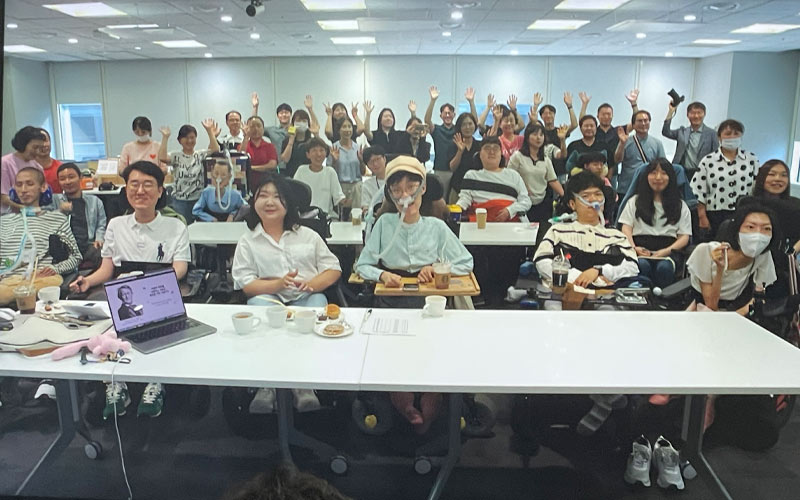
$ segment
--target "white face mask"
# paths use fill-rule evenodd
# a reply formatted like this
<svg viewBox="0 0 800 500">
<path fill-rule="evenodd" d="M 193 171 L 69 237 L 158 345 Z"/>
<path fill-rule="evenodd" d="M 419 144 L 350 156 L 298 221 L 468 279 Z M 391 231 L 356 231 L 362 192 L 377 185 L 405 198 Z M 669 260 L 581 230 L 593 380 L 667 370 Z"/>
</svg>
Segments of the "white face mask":
<svg viewBox="0 0 800 500">
<path fill-rule="evenodd" d="M 747 257 L 754 258 L 762 253 L 769 245 L 771 241 L 771 237 L 760 233 L 745 233 L 739 232 L 739 243 L 742 251 Z"/>
<path fill-rule="evenodd" d="M 721 139 L 720 142 L 721 147 L 728 150 L 735 150 L 739 148 L 741 144 L 741 137 L 737 137 L 735 138 L 731 138 Z"/>
<path fill-rule="evenodd" d="M 304 131 L 308 130 L 308 126 L 309 126 L 307 122 L 296 122 L 295 125 L 296 129 L 300 131 Z"/>
<path fill-rule="evenodd" d="M 150 141 L 150 134 L 142 136 L 136 135 L 136 140 L 141 143 L 146 143 Z"/>
</svg>

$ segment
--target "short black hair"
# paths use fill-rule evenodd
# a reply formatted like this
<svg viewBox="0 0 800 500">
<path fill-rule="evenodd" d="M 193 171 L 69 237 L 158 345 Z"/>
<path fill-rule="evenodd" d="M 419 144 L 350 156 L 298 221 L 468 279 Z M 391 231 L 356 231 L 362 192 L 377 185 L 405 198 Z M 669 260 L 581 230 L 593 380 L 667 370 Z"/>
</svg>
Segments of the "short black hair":
<svg viewBox="0 0 800 500">
<path fill-rule="evenodd" d="M 283 223 L 284 230 L 293 230 L 300 224 L 299 205 L 295 196 L 292 196 L 292 190 L 286 178 L 274 172 L 269 172 L 264 175 L 261 181 L 253 190 L 253 194 L 249 201 L 250 209 L 245 218 L 245 222 L 250 230 L 253 230 L 262 223 L 255 209 L 255 204 L 261 189 L 270 184 L 274 185 L 280 199 L 286 210 Z"/>
<path fill-rule="evenodd" d="M 406 128 L 410 127 L 412 123 L 417 122 L 421 124 L 423 123 L 421 119 L 420 118 L 416 116 L 413 116 L 409 118 L 406 124 Z"/>
<path fill-rule="evenodd" d="M 454 114 L 455 110 L 455 109 L 453 105 L 449 103 L 446 103 L 441 106 L 440 107 L 440 115 L 445 109 L 449 108 Z"/>
<path fill-rule="evenodd" d="M 196 128 L 191 125 L 187 124 L 180 127 L 177 138 L 179 140 L 187 136 L 191 133 L 194 133 L 196 137 L 197 136 L 197 132 Z"/>
<path fill-rule="evenodd" d="M 34 172 L 39 183 L 41 185 L 45 184 L 46 180 L 43 171 L 38 168 L 28 166 L 23 168 L 18 171 L 15 177 L 19 175 L 20 173 L 25 172 Z"/>
<path fill-rule="evenodd" d="M 585 121 L 590 119 L 594 121 L 596 127 L 598 125 L 598 121 L 595 116 L 588 114 L 586 114 L 579 119 L 579 127 L 582 127 L 582 125 Z"/>
<path fill-rule="evenodd" d="M 693 109 L 698 108 L 696 109 L 701 109 L 705 114 L 706 112 L 706 107 L 703 103 L 698 101 L 694 101 L 687 106 L 687 113 Z"/>
<path fill-rule="evenodd" d="M 603 164 L 607 164 L 608 160 L 605 155 L 600 152 L 596 151 L 591 151 L 584 153 L 580 154 L 577 159 L 576 165 L 581 168 L 585 168 L 589 163 L 599 162 Z"/>
<path fill-rule="evenodd" d="M 731 129 L 733 132 L 738 132 L 743 135 L 744 133 L 744 125 L 740 122 L 734 119 L 726 119 L 720 123 L 718 127 L 717 132 L 718 137 L 721 137 L 721 133 L 727 129 Z"/>
<path fill-rule="evenodd" d="M 305 110 L 299 109 L 295 111 L 294 112 L 291 119 L 291 123 L 295 123 L 298 119 L 303 120 L 307 121 L 305 122 L 310 122 L 310 118 L 308 114 Z"/>
<path fill-rule="evenodd" d="M 570 177 L 564 188 L 564 195 L 558 203 L 555 211 L 557 214 L 572 213 L 573 209 L 569 205 L 569 201 L 574 199 L 575 195 L 588 188 L 594 187 L 599 189 L 605 193 L 603 180 L 591 172 L 584 170 L 577 174 Z"/>
<path fill-rule="evenodd" d="M 385 156 L 385 151 L 383 147 L 378 145 L 368 147 L 363 151 L 362 156 L 364 163 L 368 163 L 371 160 L 372 156 Z"/>
<path fill-rule="evenodd" d="M 539 115 L 542 116 L 543 112 L 547 109 L 548 109 L 554 114 L 556 114 L 556 108 L 552 105 L 548 104 L 544 104 L 539 110 Z"/>
<path fill-rule="evenodd" d="M 502 145 L 500 141 L 498 136 L 485 136 L 481 142 L 478 155 L 480 154 L 480 150 L 487 146 L 491 145 L 495 145 L 499 146 L 502 151 Z M 500 168 L 504 168 L 506 164 L 505 158 L 501 153 L 500 164 L 499 164 Z M 482 162 L 478 162 L 481 163 L 481 169 L 482 167 Z"/>
<path fill-rule="evenodd" d="M 648 116 L 648 120 L 652 121 L 652 117 L 649 111 L 641 109 L 638 110 L 632 114 L 631 120 L 631 124 L 634 124 L 638 115 L 643 113 L 647 115 Z"/>
<path fill-rule="evenodd" d="M 130 174 L 134 171 L 138 171 L 144 174 L 155 178 L 157 182 L 158 187 L 163 187 L 165 175 L 159 166 L 149 161 L 138 161 L 127 166 L 121 175 L 127 184 Z"/>
<path fill-rule="evenodd" d="M 327 145 L 321 138 L 317 137 L 312 137 L 306 144 L 306 152 L 309 152 L 312 148 L 320 147 L 324 149 L 326 153 L 326 155 L 329 154 L 329 149 Z"/>
<path fill-rule="evenodd" d="M 276 114 L 277 114 L 284 110 L 289 112 L 290 114 L 293 111 L 291 106 L 287 103 L 281 103 L 276 109 Z"/>
<path fill-rule="evenodd" d="M 717 241 L 729 243 L 732 249 L 737 250 L 741 250 L 738 237 L 741 226 L 748 215 L 752 213 L 764 213 L 769 218 L 772 225 L 772 237 L 768 246 L 762 253 L 762 254 L 778 248 L 781 237 L 778 217 L 774 211 L 761 203 L 757 202 L 743 204 L 737 207 L 732 219 L 728 225 L 723 225 L 717 236 Z"/>
<path fill-rule="evenodd" d="M 224 500 L 351 500 L 324 480 L 316 477 L 309 473 L 301 472 L 292 464 L 281 464 L 271 473 L 261 473 L 246 483 L 231 490 L 225 495 Z"/>
<path fill-rule="evenodd" d="M 61 173 L 61 172 L 69 169 L 73 169 L 77 173 L 79 178 L 82 177 L 82 173 L 80 169 L 76 164 L 71 162 L 67 162 L 60 165 L 57 170 L 57 175 Z"/>
<path fill-rule="evenodd" d="M 232 113 L 237 113 L 235 114 L 239 115 L 240 121 L 242 116 L 241 113 L 235 110 L 231 110 L 225 114 L 225 119 L 226 123 L 229 117 Z"/>
<path fill-rule="evenodd" d="M 31 141 L 36 140 L 46 140 L 40 128 L 29 126 L 25 126 L 16 132 L 11 142 L 12 146 L 16 151 L 23 152 Z"/>
<path fill-rule="evenodd" d="M 135 131 L 138 129 L 146 131 L 152 133 L 152 126 L 151 122 L 147 117 L 141 116 L 137 116 L 132 123 L 132 130 Z"/>
<path fill-rule="evenodd" d="M 122 285 L 118 290 L 117 295 L 120 300 L 122 300 L 122 291 L 126 289 L 132 294 L 133 292 L 131 287 L 127 285 Z"/>
<path fill-rule="evenodd" d="M 604 108 L 610 108 L 613 114 L 613 106 L 606 102 L 606 103 L 601 104 L 597 109 L 597 113 L 599 116 L 600 111 Z"/>
</svg>

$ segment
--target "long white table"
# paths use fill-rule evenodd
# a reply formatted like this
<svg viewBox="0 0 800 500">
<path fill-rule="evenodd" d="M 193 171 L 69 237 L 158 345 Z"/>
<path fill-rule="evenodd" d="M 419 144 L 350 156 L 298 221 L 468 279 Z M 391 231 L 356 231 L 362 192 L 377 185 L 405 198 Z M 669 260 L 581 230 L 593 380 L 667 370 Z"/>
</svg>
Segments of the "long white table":
<svg viewBox="0 0 800 500">
<path fill-rule="evenodd" d="M 477 229 L 477 223 L 473 222 L 460 222 L 459 238 L 462 243 L 467 246 L 534 246 L 538 232 L 538 224 L 525 223 L 521 222 L 487 222 L 485 229 Z"/>
<path fill-rule="evenodd" d="M 241 236 L 248 230 L 245 222 L 218 223 L 210 222 L 196 222 L 188 226 L 189 237 L 190 243 L 207 245 L 230 244 L 236 244 Z M 325 241 L 330 245 L 362 245 L 362 237 L 363 225 L 354 225 L 350 222 L 332 222 L 330 226 L 331 236 Z"/>
<path fill-rule="evenodd" d="M 96 188 L 89 190 L 84 190 L 83 193 L 98 196 L 103 196 L 116 195 L 121 192 L 121 187 L 115 187 L 114 189 L 106 190 L 101 190 Z"/>
<path fill-rule="evenodd" d="M 275 331 L 262 326 L 257 334 L 239 337 L 231 331 L 230 315 L 239 310 L 263 311 L 253 306 L 187 304 L 188 315 L 218 327 L 219 333 L 150 355 L 131 353 L 131 365 L 118 365 L 115 376 L 117 380 L 254 387 L 307 388 L 373 391 L 421 391 L 450 393 L 449 451 L 429 498 L 438 498 L 459 456 L 461 392 L 506 393 L 643 394 L 664 393 L 689 395 L 690 431 L 684 451 L 695 467 L 715 481 L 726 498 L 731 498 L 701 453 L 704 401 L 707 394 L 749 394 L 800 393 L 800 351 L 736 313 L 632 312 L 608 311 L 447 311 L 443 318 L 425 318 L 412 336 L 366 336 L 358 332 L 337 340 L 293 332 L 291 327 Z M 74 380 L 108 380 L 113 363 L 80 365 L 75 358 L 56 363 L 45 357 L 30 360 L 15 354 L 2 354 L 0 360 L 0 376 L 69 379 L 68 397 L 58 397 L 62 434 L 50 450 L 66 446 L 74 435 L 78 414 Z M 308 443 L 292 432 L 290 392 L 279 390 L 279 436 L 284 457 L 290 458 L 289 443 Z M 420 310 L 375 310 L 372 314 L 420 318 Z M 359 329 L 364 309 L 344 309 L 348 321 Z"/>
</svg>

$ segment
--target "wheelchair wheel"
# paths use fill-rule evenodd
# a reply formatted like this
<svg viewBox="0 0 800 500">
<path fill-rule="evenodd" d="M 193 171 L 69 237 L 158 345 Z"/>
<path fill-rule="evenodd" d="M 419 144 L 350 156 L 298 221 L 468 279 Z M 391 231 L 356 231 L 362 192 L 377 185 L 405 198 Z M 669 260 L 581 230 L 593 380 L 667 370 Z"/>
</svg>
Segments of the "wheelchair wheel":
<svg viewBox="0 0 800 500">
<path fill-rule="evenodd" d="M 496 406 L 492 400 L 487 396 L 479 394 L 474 396 L 464 396 L 464 413 L 463 420 L 465 424 L 462 430 L 463 434 L 470 437 L 493 437 L 492 430 L 496 422 Z"/>
<path fill-rule="evenodd" d="M 348 461 L 344 456 L 340 455 L 336 455 L 330 459 L 329 466 L 332 472 L 340 476 L 346 474 L 349 466 Z"/>
<path fill-rule="evenodd" d="M 417 474 L 422 475 L 427 475 L 432 469 L 432 463 L 428 457 L 421 456 L 415 458 L 414 463 L 414 469 Z"/>
<path fill-rule="evenodd" d="M 87 457 L 92 460 L 96 460 L 102 457 L 103 449 L 100 443 L 96 441 L 89 441 L 84 447 L 84 452 Z"/>
</svg>

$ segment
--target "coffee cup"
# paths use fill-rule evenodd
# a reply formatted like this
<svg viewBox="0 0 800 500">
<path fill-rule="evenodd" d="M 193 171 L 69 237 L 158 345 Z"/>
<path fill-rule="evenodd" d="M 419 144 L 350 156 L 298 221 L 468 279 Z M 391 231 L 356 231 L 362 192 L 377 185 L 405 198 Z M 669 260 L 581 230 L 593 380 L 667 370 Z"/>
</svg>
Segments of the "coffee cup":
<svg viewBox="0 0 800 500">
<path fill-rule="evenodd" d="M 60 287 L 56 286 L 51 286 L 42 288 L 38 292 L 38 296 L 41 301 L 46 304 L 49 303 L 57 303 L 60 298 Z"/>
<path fill-rule="evenodd" d="M 312 310 L 303 309 L 295 312 L 294 319 L 295 326 L 297 331 L 304 333 L 308 333 L 312 332 L 315 324 L 316 318 L 316 312 Z"/>
<path fill-rule="evenodd" d="M 449 288 L 450 280 L 451 266 L 449 262 L 438 262 L 433 264 L 434 280 L 435 288 L 440 289 L 445 289 Z"/>
<path fill-rule="evenodd" d="M 16 300 L 16 304 L 18 309 L 21 314 L 32 314 L 35 312 L 36 302 L 36 290 L 34 286 L 30 285 L 20 285 L 15 288 L 13 292 Z"/>
<path fill-rule="evenodd" d="M 487 212 L 485 208 L 477 208 L 475 211 L 477 226 L 478 229 L 485 229 L 487 220 Z"/>
<path fill-rule="evenodd" d="M 232 323 L 237 334 L 246 334 L 252 331 L 261 323 L 261 319 L 256 317 L 251 312 L 239 312 L 232 315 Z"/>
<path fill-rule="evenodd" d="M 352 225 L 357 226 L 361 224 L 362 210 L 359 208 L 353 208 L 351 212 L 351 219 Z"/>
<path fill-rule="evenodd" d="M 423 308 L 423 314 L 433 317 L 440 317 L 444 315 L 447 300 L 446 297 L 437 295 L 426 296 L 425 302 L 425 306 Z"/>
<path fill-rule="evenodd" d="M 271 328 L 281 328 L 285 325 L 287 317 L 287 310 L 285 306 L 281 305 L 276 305 L 272 306 L 266 306 L 266 315 L 268 323 Z"/>
<path fill-rule="evenodd" d="M 554 293 L 561 294 L 565 292 L 567 286 L 570 267 L 568 263 L 556 260 L 553 261 L 552 274 L 552 289 Z"/>
</svg>

